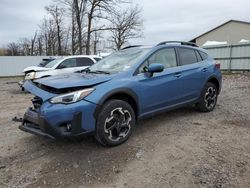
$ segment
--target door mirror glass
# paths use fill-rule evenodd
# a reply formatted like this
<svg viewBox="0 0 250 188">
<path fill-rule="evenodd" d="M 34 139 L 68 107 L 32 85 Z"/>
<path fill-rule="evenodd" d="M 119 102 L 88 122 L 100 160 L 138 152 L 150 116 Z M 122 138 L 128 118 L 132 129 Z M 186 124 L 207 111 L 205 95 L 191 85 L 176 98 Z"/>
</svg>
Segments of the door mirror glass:
<svg viewBox="0 0 250 188">
<path fill-rule="evenodd" d="M 147 72 L 152 73 L 157 73 L 158 71 L 158 73 L 163 71 L 164 69 L 164 65 L 162 64 L 157 63 L 153 63 L 149 65 L 147 69 Z"/>
</svg>

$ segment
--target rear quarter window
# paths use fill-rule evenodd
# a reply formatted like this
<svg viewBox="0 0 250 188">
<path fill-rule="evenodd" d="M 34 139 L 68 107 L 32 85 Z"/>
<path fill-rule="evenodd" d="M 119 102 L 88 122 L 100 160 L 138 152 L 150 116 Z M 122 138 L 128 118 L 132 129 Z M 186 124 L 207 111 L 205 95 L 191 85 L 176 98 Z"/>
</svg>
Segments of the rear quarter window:
<svg viewBox="0 0 250 188">
<path fill-rule="evenodd" d="M 206 52 L 199 51 L 199 53 L 204 61 L 205 60 L 208 58 L 208 54 L 204 53 Z"/>
<path fill-rule="evenodd" d="M 197 50 L 195 51 L 197 58 L 198 62 L 201 62 L 203 60 L 201 56 Z"/>
<path fill-rule="evenodd" d="M 180 48 L 178 49 L 179 53 L 180 61 L 181 65 L 185 65 L 192 64 L 198 62 L 196 55 L 195 50 L 187 48 Z"/>
</svg>

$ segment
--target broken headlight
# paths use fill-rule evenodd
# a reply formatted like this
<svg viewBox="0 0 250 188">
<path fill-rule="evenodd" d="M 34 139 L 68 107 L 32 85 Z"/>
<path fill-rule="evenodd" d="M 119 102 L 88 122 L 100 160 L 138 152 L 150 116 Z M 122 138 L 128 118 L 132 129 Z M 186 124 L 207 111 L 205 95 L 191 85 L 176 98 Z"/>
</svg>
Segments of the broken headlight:
<svg viewBox="0 0 250 188">
<path fill-rule="evenodd" d="M 29 72 L 31 73 L 27 73 L 25 76 L 25 80 L 27 80 L 34 79 L 36 74 L 36 72 Z"/>
<path fill-rule="evenodd" d="M 56 104 L 60 103 L 63 104 L 68 104 L 77 102 L 81 100 L 87 96 L 94 91 L 94 88 L 87 88 L 89 89 L 85 89 L 69 93 L 61 95 L 54 97 L 50 100 L 51 103 Z"/>
</svg>

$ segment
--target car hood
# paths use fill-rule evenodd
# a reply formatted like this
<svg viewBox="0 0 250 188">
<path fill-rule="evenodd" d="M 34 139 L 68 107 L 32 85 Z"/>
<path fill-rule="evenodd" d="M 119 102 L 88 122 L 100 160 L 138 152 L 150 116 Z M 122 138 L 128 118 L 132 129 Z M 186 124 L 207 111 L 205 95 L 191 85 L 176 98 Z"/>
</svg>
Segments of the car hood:
<svg viewBox="0 0 250 188">
<path fill-rule="evenodd" d="M 57 89 L 61 89 L 79 87 L 87 87 L 95 85 L 106 82 L 112 79 L 113 77 L 113 75 L 94 74 L 86 73 L 74 73 L 72 74 L 67 74 L 49 77 L 44 78 L 35 80 L 34 82 L 39 84 L 51 87 Z"/>
<path fill-rule="evenodd" d="M 47 71 L 52 69 L 50 68 L 35 66 L 31 66 L 26 68 L 23 70 L 24 73 L 30 71 L 36 71 L 34 72 L 43 71 Z"/>
</svg>

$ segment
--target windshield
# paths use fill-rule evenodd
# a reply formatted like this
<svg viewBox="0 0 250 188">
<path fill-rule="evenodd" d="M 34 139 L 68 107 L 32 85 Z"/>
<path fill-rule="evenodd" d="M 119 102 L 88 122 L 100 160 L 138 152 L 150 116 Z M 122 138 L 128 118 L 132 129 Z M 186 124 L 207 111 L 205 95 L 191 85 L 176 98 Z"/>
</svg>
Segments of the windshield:
<svg viewBox="0 0 250 188">
<path fill-rule="evenodd" d="M 142 48 L 129 48 L 131 49 L 122 50 L 114 53 L 101 60 L 97 63 L 91 66 L 88 70 L 92 72 L 96 72 L 101 71 L 105 72 L 114 73 L 122 72 L 127 70 L 136 63 L 137 63 L 139 59 L 143 57 L 149 50 L 150 49 Z"/>
<path fill-rule="evenodd" d="M 44 66 L 47 68 L 51 68 L 57 64 L 62 58 L 58 58 L 60 59 L 56 59 L 50 62 L 46 65 Z"/>
</svg>

